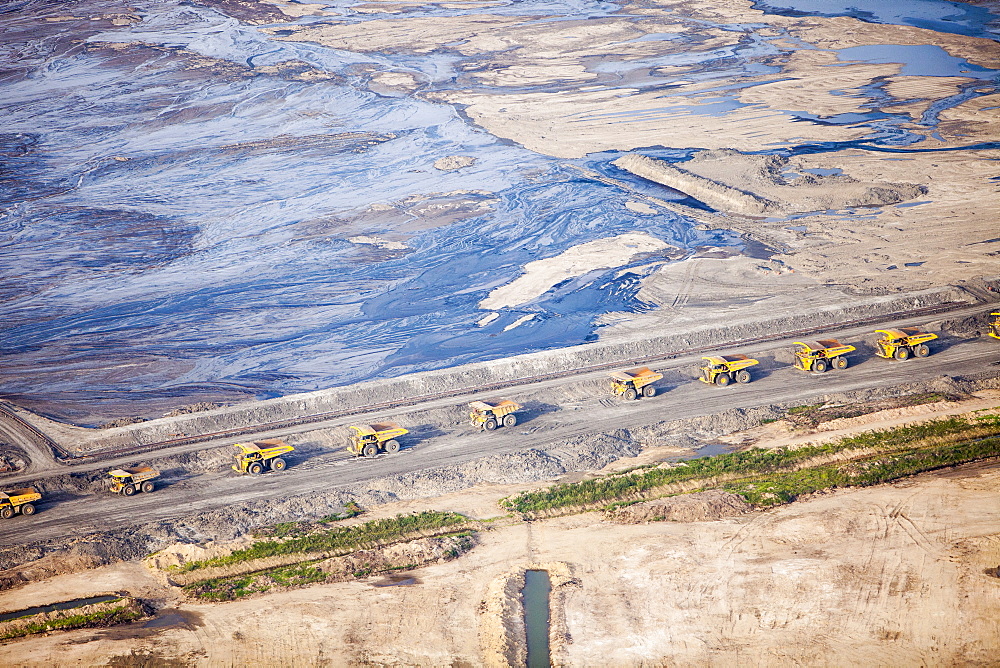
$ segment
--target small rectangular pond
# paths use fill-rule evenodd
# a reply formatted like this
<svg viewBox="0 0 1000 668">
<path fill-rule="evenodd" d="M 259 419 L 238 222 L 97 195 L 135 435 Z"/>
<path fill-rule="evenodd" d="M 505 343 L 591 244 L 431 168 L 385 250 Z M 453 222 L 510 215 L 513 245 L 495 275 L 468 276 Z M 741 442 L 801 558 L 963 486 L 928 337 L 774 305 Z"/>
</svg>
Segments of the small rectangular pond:
<svg viewBox="0 0 1000 668">
<path fill-rule="evenodd" d="M 527 668 L 550 668 L 549 630 L 550 619 L 549 614 L 549 601 L 551 589 L 549 574 L 544 570 L 526 570 L 525 575 L 525 581 L 522 594 L 525 618 L 527 649 Z"/>
</svg>

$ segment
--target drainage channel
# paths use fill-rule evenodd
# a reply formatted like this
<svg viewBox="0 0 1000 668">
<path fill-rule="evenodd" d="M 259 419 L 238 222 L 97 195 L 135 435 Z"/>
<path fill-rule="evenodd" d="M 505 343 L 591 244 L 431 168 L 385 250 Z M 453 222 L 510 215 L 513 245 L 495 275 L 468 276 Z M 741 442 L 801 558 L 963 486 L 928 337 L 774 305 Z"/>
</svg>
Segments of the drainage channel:
<svg viewBox="0 0 1000 668">
<path fill-rule="evenodd" d="M 0 614 L 0 622 L 8 621 L 38 614 L 70 609 L 115 600 L 121 597 L 114 595 L 104 595 L 95 597 L 71 600 L 43 606 L 39 606 L 2 614 Z"/>
<path fill-rule="evenodd" d="M 527 649 L 527 668 L 550 668 L 549 628 L 550 624 L 549 602 L 551 587 L 548 571 L 543 570 L 526 570 L 525 575 L 524 587 L 522 593 L 525 620 Z"/>
</svg>

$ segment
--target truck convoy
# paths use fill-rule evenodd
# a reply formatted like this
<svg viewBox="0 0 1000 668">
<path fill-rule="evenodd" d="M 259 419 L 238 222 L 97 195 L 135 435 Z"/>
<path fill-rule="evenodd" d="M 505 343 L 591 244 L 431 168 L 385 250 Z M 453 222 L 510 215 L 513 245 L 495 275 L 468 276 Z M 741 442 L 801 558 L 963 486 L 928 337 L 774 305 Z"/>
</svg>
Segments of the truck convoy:
<svg viewBox="0 0 1000 668">
<path fill-rule="evenodd" d="M 132 496 L 137 492 L 151 493 L 155 487 L 153 480 L 159 476 L 159 471 L 148 466 L 113 470 L 108 473 L 111 479 L 110 491 L 126 496 Z"/>
<path fill-rule="evenodd" d="M 517 418 L 514 412 L 521 409 L 521 405 L 513 401 L 504 399 L 505 400 L 475 401 L 469 403 L 471 425 L 485 431 L 493 431 L 499 426 L 512 427 L 517 424 Z"/>
<path fill-rule="evenodd" d="M 640 367 L 621 371 L 616 371 L 609 374 L 612 378 L 611 385 L 612 391 L 615 395 L 620 396 L 628 400 L 636 400 L 639 396 L 652 397 L 656 394 L 656 388 L 651 384 L 662 379 L 664 374 L 653 371 L 647 367 Z"/>
<path fill-rule="evenodd" d="M 813 341 L 795 341 L 794 367 L 807 372 L 822 373 L 831 368 L 844 369 L 848 367 L 847 353 L 857 350 L 853 345 L 841 344 L 837 339 L 820 339 Z M 282 471 L 288 466 L 283 456 L 295 449 L 280 439 L 267 439 L 248 443 L 237 443 L 236 463 L 231 468 L 242 473 L 257 475 L 269 470 Z M 396 453 L 400 448 L 398 438 L 410 432 L 394 422 L 350 426 L 349 452 L 359 457 L 374 458 L 381 452 Z M 916 327 L 901 327 L 897 329 L 876 330 L 882 336 L 875 343 L 877 356 L 892 360 L 905 360 L 912 356 L 923 358 L 931 353 L 927 343 L 939 337 Z M 698 379 L 707 384 L 723 387 L 733 383 L 745 384 L 753 380 L 748 368 L 759 364 L 759 360 L 740 354 L 705 356 Z M 493 431 L 501 426 L 512 427 L 518 423 L 516 413 L 523 407 L 516 402 L 506 399 L 473 401 L 469 403 L 471 425 L 483 431 Z M 652 385 L 663 378 L 663 374 L 645 367 L 610 372 L 612 393 L 629 400 L 655 396 L 656 388 Z M 131 497 L 138 492 L 152 492 L 160 472 L 149 466 L 109 470 L 111 492 Z M 0 518 L 9 519 L 16 514 L 31 515 L 35 512 L 34 504 L 43 497 L 34 487 L 0 492 Z M 1000 340 L 1000 311 L 990 314 L 989 335 Z"/>
<path fill-rule="evenodd" d="M 294 447 L 287 444 L 280 439 L 268 439 L 249 443 L 240 443 L 233 445 L 240 451 L 235 455 L 236 463 L 232 468 L 242 473 L 258 475 L 267 470 L 278 472 L 285 470 L 288 463 L 280 456 L 294 451 Z"/>
<path fill-rule="evenodd" d="M 36 509 L 33 504 L 41 499 L 41 494 L 37 492 L 33 487 L 17 489 L 4 492 L 0 492 L 0 518 L 9 519 L 15 514 L 30 515 L 34 514 Z"/>
<path fill-rule="evenodd" d="M 379 424 L 363 425 L 353 425 L 349 427 L 353 432 L 350 437 L 348 451 L 357 456 L 363 456 L 369 458 L 375 457 L 380 452 L 393 454 L 399 451 L 400 443 L 395 439 L 410 432 L 396 423 L 388 422 Z"/>
</svg>

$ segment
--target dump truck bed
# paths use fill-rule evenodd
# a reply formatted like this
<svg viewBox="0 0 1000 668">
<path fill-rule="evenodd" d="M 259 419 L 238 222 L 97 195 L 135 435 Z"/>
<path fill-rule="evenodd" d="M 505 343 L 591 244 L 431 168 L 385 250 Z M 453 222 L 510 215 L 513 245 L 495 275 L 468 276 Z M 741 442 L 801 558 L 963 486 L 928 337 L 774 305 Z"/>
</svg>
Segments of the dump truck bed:
<svg viewBox="0 0 1000 668">
<path fill-rule="evenodd" d="M 366 425 L 353 425 L 349 428 L 354 429 L 358 437 L 374 436 L 380 442 L 394 438 L 408 433 L 408 430 L 395 423 L 390 422 Z"/>
<path fill-rule="evenodd" d="M 521 405 L 511 400 L 482 400 L 469 402 L 469 406 L 472 410 L 486 413 L 491 413 L 502 416 L 520 409 Z"/>
<path fill-rule="evenodd" d="M 795 345 L 799 345 L 804 349 L 800 352 L 812 352 L 817 351 L 822 352 L 823 356 L 829 358 L 843 355 L 857 349 L 851 345 L 842 344 L 835 339 L 826 339 L 824 340 L 794 342 Z"/>
<path fill-rule="evenodd" d="M 884 334 L 886 338 L 891 340 L 900 339 L 905 339 L 907 345 L 914 345 L 927 342 L 938 338 L 937 334 L 927 332 L 916 327 L 902 327 L 897 329 L 876 330 L 876 332 Z"/>
<path fill-rule="evenodd" d="M 131 476 L 135 482 L 139 482 L 159 476 L 159 471 L 151 467 L 146 466 L 144 467 L 136 467 L 121 469 L 116 469 L 109 472 L 109 475 L 116 478 L 123 478 Z"/>
<path fill-rule="evenodd" d="M 271 457 L 293 451 L 294 447 L 287 444 L 282 439 L 266 439 L 249 443 L 238 443 L 233 446 L 239 448 L 244 455 L 261 452 L 262 457 Z"/>
<path fill-rule="evenodd" d="M 646 367 L 640 367 L 632 369 L 610 372 L 609 374 L 613 379 L 625 382 L 633 381 L 631 382 L 646 384 L 663 378 L 663 374 L 654 371 Z"/>
<path fill-rule="evenodd" d="M 758 364 L 758 360 L 750 358 L 745 355 L 725 355 L 721 356 L 708 356 L 701 358 L 707 361 L 712 365 L 727 367 L 730 371 L 736 371 Z"/>
<path fill-rule="evenodd" d="M 395 423 L 383 423 L 370 425 L 375 432 L 376 437 L 381 441 L 388 440 L 408 433 L 408 430 Z"/>
<path fill-rule="evenodd" d="M 28 503 L 40 500 L 42 495 L 34 489 L 35 488 L 24 488 L 0 492 L 0 502 L 5 501 L 9 502 L 13 506 L 19 506 Z"/>
</svg>

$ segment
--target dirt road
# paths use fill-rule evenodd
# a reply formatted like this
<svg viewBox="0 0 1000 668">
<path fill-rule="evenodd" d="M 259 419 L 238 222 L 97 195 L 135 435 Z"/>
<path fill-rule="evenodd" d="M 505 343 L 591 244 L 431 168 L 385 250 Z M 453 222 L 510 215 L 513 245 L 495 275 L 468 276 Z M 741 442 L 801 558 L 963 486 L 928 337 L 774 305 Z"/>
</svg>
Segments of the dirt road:
<svg viewBox="0 0 1000 668">
<path fill-rule="evenodd" d="M 899 363 L 878 359 L 862 342 L 848 370 L 812 375 L 790 368 L 789 340 L 751 350 L 761 361 L 753 383 L 721 389 L 690 380 L 698 359 L 694 355 L 657 366 L 665 374 L 658 397 L 629 402 L 608 397 L 603 372 L 531 385 L 506 394 L 527 406 L 520 425 L 488 434 L 473 433 L 464 420 L 464 404 L 470 397 L 454 397 L 413 406 L 410 410 L 387 416 L 409 425 L 413 436 L 398 455 L 356 460 L 341 448 L 343 425 L 359 420 L 358 416 L 262 436 L 298 434 L 293 439 L 304 453 L 292 458 L 289 472 L 258 477 L 241 476 L 223 467 L 214 472 L 177 475 L 156 492 L 127 499 L 107 494 L 58 493 L 42 504 L 39 513 L 29 521 L 19 518 L 5 523 L 0 545 L 10 545 L 149 522 L 169 520 L 247 501 L 281 499 L 347 489 L 370 481 L 467 462 L 494 454 L 537 449 L 551 452 L 575 438 L 599 434 L 615 439 L 615 430 L 640 428 L 666 421 L 710 415 L 736 408 L 745 409 L 776 404 L 796 405 L 821 401 L 823 395 L 930 380 L 936 377 L 971 375 L 990 370 L 1000 355 L 996 342 L 989 338 L 961 339 L 943 334 L 930 358 Z M 842 340 L 855 343 L 873 328 L 866 326 L 838 333 Z M 80 469 L 98 470 L 125 464 L 127 460 L 99 462 Z M 39 481 L 37 477 L 21 476 L 5 483 Z M 204 450 L 231 443 L 227 441 L 197 445 Z"/>
</svg>

